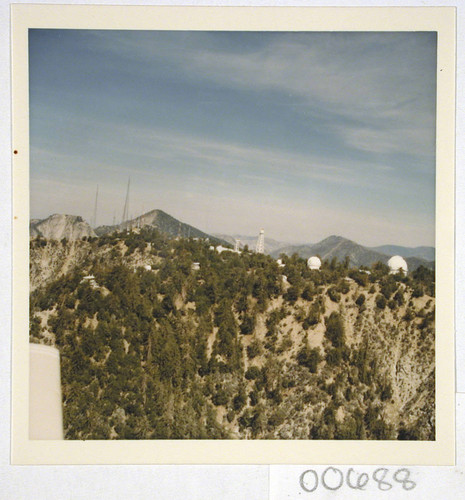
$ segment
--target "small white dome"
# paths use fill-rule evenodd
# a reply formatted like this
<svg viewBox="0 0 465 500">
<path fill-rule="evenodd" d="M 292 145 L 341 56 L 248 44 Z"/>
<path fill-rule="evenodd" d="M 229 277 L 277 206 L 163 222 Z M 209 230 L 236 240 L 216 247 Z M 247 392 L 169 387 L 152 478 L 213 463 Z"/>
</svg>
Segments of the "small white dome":
<svg viewBox="0 0 465 500">
<path fill-rule="evenodd" d="M 401 271 L 405 273 L 407 273 L 408 269 L 407 263 L 403 257 L 397 255 L 392 257 L 388 260 L 388 265 L 390 269 L 390 273 L 395 274 Z"/>
<path fill-rule="evenodd" d="M 317 256 L 313 256 L 308 259 L 307 264 L 308 268 L 314 270 L 319 270 L 321 266 L 321 261 Z"/>
</svg>

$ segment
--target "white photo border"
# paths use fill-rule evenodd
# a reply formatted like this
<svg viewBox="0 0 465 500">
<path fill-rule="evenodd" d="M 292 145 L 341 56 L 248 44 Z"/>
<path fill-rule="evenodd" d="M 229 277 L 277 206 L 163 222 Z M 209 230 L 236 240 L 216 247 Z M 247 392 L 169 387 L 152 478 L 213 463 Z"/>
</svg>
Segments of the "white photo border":
<svg viewBox="0 0 465 500">
<path fill-rule="evenodd" d="M 18 152 L 13 155 L 13 299 L 11 460 L 13 464 L 345 464 L 453 465 L 455 461 L 455 376 L 454 353 L 454 203 L 455 97 L 455 7 L 201 7 L 197 6 L 181 7 L 79 5 L 35 5 L 17 4 L 11 6 L 12 34 L 12 150 Z M 434 31 L 438 33 L 436 166 L 436 441 L 217 440 L 93 441 L 34 441 L 28 439 L 29 325 L 28 313 L 29 293 L 29 124 L 28 85 L 28 32 L 29 28 L 86 29 L 108 29 L 262 31 Z"/>
</svg>

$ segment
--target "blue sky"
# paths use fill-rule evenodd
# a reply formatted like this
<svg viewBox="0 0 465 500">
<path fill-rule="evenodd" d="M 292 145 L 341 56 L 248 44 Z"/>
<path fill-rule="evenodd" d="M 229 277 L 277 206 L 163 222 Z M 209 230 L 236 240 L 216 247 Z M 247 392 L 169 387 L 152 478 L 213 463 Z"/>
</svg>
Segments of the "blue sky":
<svg viewBox="0 0 465 500">
<path fill-rule="evenodd" d="M 291 242 L 316 242 L 334 233 L 364 244 L 434 245 L 436 44 L 435 33 L 291 33 L 29 30 L 30 58 L 31 218 L 44 218 L 53 213 L 81 214 L 88 222 L 92 219 L 96 185 L 100 185 L 97 225 L 121 221 L 128 177 L 132 177 L 129 214 L 135 217 L 156 207 L 207 232 L 254 235 L 263 227 L 268 237 Z"/>
</svg>

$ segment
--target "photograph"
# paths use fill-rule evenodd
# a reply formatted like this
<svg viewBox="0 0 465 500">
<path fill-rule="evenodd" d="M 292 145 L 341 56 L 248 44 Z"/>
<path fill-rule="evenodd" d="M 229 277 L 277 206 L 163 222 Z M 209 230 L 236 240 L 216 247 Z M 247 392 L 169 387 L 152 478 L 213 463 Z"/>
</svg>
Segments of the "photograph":
<svg viewBox="0 0 465 500">
<path fill-rule="evenodd" d="M 62 438 L 72 440 L 111 439 L 264 439 L 435 440 L 435 211 L 436 33 L 127 31 L 33 29 L 29 33 L 30 156 L 30 333 L 32 370 L 30 420 L 31 439 Z"/>
<path fill-rule="evenodd" d="M 122 7 L 19 5 L 12 10 L 12 148 L 13 188 L 12 463 L 21 464 L 450 464 L 454 456 L 454 17 L 453 9 L 411 9 Z"/>
</svg>

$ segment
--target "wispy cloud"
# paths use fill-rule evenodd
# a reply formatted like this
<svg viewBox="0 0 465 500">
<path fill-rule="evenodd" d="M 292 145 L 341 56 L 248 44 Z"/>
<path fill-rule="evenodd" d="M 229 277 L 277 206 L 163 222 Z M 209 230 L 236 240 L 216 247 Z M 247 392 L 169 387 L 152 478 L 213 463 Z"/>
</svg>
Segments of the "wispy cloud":
<svg viewBox="0 0 465 500">
<path fill-rule="evenodd" d="M 336 129 L 350 146 L 369 151 L 409 151 L 415 154 L 434 153 L 429 139 L 434 128 L 435 104 L 435 71 L 425 72 L 425 65 L 431 66 L 435 50 L 433 34 L 384 34 L 365 33 L 347 35 L 341 34 L 285 35 L 272 38 L 269 43 L 250 47 L 242 52 L 227 52 L 206 46 L 204 38 L 190 39 L 187 46 L 183 38 L 169 39 L 156 44 L 144 38 L 143 43 L 128 34 L 121 34 L 115 43 L 105 39 L 105 34 L 98 36 L 104 48 L 126 57 L 136 58 L 146 63 L 149 72 L 151 61 L 167 61 L 189 77 L 204 81 L 212 81 L 224 87 L 258 92 L 275 91 L 294 98 L 304 108 L 309 106 L 348 119 L 347 131 L 337 123 Z M 362 132 L 366 140 L 354 140 Z M 399 140 L 407 136 L 414 141 Z"/>
</svg>

